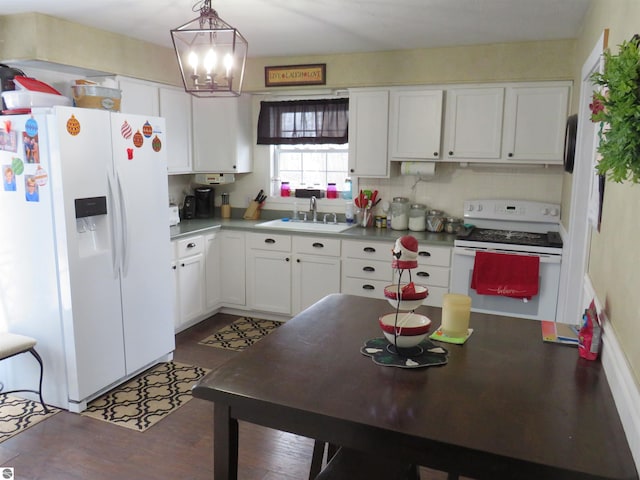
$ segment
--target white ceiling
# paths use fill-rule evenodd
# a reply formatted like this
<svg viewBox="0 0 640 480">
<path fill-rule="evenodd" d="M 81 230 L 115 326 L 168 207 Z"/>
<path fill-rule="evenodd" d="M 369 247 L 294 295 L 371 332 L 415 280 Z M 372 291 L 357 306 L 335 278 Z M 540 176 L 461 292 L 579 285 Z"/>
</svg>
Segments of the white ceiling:
<svg viewBox="0 0 640 480">
<path fill-rule="evenodd" d="M 212 0 L 212 6 L 223 20 L 237 28 L 249 40 L 249 57 L 378 51 L 402 49 L 575 38 L 591 0 Z M 33 11 L 58 17 L 82 24 L 126 35 L 169 47 L 171 42 L 169 30 L 199 17 L 193 10 L 198 0 L 12 0 L 0 0 L 0 15 L 29 12 Z"/>
</svg>

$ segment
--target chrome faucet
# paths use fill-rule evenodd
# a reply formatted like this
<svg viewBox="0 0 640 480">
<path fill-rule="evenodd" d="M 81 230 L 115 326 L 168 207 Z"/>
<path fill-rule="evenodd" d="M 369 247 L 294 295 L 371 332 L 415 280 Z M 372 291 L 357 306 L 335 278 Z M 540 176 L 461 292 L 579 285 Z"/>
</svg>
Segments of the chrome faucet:
<svg viewBox="0 0 640 480">
<path fill-rule="evenodd" d="M 312 220 L 314 223 L 317 222 L 317 200 L 315 196 L 311 196 L 310 199 L 310 213 L 312 213 Z"/>
</svg>

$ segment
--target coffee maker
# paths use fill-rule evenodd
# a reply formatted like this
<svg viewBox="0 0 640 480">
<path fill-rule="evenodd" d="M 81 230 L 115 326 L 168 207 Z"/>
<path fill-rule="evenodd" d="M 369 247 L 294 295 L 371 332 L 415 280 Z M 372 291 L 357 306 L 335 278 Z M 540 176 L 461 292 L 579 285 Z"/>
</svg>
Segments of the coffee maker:
<svg viewBox="0 0 640 480">
<path fill-rule="evenodd" d="M 195 218 L 210 218 L 214 217 L 214 189 L 210 187 L 199 187 L 194 190 L 195 200 Z"/>
</svg>

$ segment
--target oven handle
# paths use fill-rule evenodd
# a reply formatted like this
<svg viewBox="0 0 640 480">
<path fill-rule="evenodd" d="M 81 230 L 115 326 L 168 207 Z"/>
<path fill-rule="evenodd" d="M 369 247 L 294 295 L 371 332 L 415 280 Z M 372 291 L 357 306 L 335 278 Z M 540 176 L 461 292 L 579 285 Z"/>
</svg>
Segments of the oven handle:
<svg viewBox="0 0 640 480">
<path fill-rule="evenodd" d="M 484 251 L 492 253 L 499 253 L 515 255 L 535 256 L 539 257 L 541 263 L 553 263 L 551 264 L 561 263 L 561 256 L 559 255 L 538 254 L 534 253 L 508 251 L 504 250 L 486 249 L 480 250 L 471 248 L 459 247 L 454 247 L 453 251 L 454 255 L 473 256 L 474 258 L 477 251 Z"/>
</svg>

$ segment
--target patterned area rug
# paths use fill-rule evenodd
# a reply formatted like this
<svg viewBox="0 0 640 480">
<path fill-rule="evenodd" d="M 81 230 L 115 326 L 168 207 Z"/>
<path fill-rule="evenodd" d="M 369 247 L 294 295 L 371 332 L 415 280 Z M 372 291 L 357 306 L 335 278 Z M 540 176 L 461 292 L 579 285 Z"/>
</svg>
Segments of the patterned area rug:
<svg viewBox="0 0 640 480">
<path fill-rule="evenodd" d="M 40 402 L 24 399 L 8 394 L 0 394 L 0 443 L 17 434 L 50 417 L 61 411 L 58 409 L 48 405 L 49 413 L 45 413 L 43 408 Z"/>
<path fill-rule="evenodd" d="M 258 341 L 280 326 L 282 322 L 246 317 L 241 317 L 231 324 L 199 342 L 199 344 L 204 345 L 237 351 L 242 351 Z"/>
<path fill-rule="evenodd" d="M 173 362 L 167 362 L 158 365 L 93 401 L 88 406 L 83 415 L 142 432 L 149 428 L 187 402 L 192 399 L 191 387 L 207 373 L 209 369 Z"/>
</svg>

